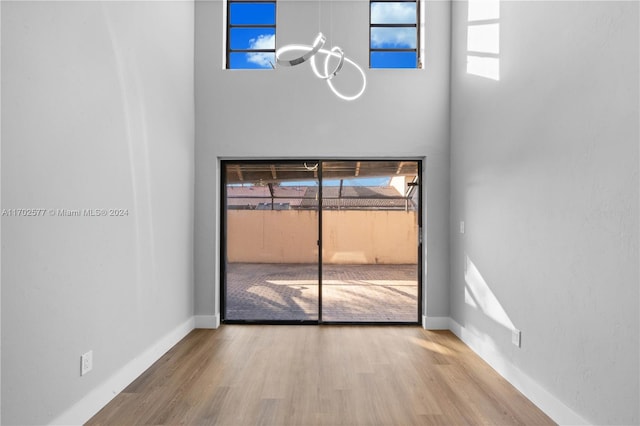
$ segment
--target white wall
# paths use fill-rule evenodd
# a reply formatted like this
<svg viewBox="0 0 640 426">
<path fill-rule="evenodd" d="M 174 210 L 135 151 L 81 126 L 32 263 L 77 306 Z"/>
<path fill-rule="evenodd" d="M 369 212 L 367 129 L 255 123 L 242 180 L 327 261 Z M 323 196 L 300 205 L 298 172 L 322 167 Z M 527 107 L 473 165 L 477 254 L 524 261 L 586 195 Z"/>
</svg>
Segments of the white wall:
<svg viewBox="0 0 640 426">
<path fill-rule="evenodd" d="M 2 345 L 1 332 L 2 328 L 1 311 L 2 301 L 1 297 L 2 291 L 2 222 L 0 218 L 0 425 L 2 421 L 2 385 L 1 387 L 2 380 Z M 2 129 L 2 104 L 1 100 L 2 96 L 2 90 L 1 86 L 2 76 L 2 56 L 0 53 L 0 129 Z M 2 186 L 2 135 L 0 130 L 0 189 Z M 2 7 L 0 3 L 0 25 L 2 21 Z M 0 26 L 0 46 L 2 46 L 2 32 Z M 0 199 L 1 197 L 1 190 L 0 192 Z"/>
<path fill-rule="evenodd" d="M 2 424 L 44 424 L 54 420 L 181 324 L 191 319 L 193 308 L 193 189 L 194 183 L 193 2 L 2 2 L 2 209 L 127 209 L 128 217 L 61 217 L 45 212 L 45 217 L 2 217 Z M 80 354 L 93 349 L 94 369 L 80 378 Z"/>
<path fill-rule="evenodd" d="M 222 70 L 223 3 L 219 1 L 201 1 L 196 3 L 196 217 L 195 256 L 196 298 L 195 311 L 197 315 L 212 316 L 219 312 L 216 295 L 219 279 L 216 264 L 218 258 L 219 158 L 387 158 L 391 157 L 426 158 L 424 176 L 427 214 L 426 227 L 427 250 L 426 263 L 426 315 L 448 316 L 448 286 L 449 147 L 448 142 L 449 39 L 450 9 L 448 1 L 430 1 L 426 3 L 426 70 L 367 70 L 368 85 L 365 94 L 355 102 L 346 102 L 335 97 L 323 82 L 314 77 L 306 63 L 298 67 L 273 70 Z M 278 3 L 278 47 L 289 43 L 310 44 L 320 29 L 327 35 L 328 43 L 341 46 L 348 57 L 368 68 L 368 1 L 334 1 L 283 1 Z"/>
<path fill-rule="evenodd" d="M 639 164 L 639 2 L 523 2 L 501 2 L 500 35 L 501 80 L 497 82 L 465 74 L 467 3 L 460 1 L 453 4 L 452 108 L 451 313 L 453 319 L 493 353 L 536 382 L 586 421 L 599 424 L 639 424 L 639 387 L 638 186 Z M 522 349 L 511 345 L 510 327 L 522 329 Z M 458 233 L 458 221 L 466 221 L 466 233 Z"/>
<path fill-rule="evenodd" d="M 2 422 L 2 385 L 1 387 L 2 379 L 2 344 L 1 333 L 2 327 L 1 312 L 2 300 L 1 296 L 2 292 L 2 222 L 0 218 L 0 425 Z M 2 56 L 0 53 L 0 129 L 2 129 L 2 101 L 1 103 L 2 93 L 1 83 L 2 79 Z M 2 186 L 2 135 L 0 130 L 0 189 Z M 0 25 L 2 21 L 2 7 L 0 3 Z M 2 46 L 2 32 L 0 26 L 0 46 Z M 1 197 L 1 190 L 0 192 L 0 199 Z"/>
</svg>

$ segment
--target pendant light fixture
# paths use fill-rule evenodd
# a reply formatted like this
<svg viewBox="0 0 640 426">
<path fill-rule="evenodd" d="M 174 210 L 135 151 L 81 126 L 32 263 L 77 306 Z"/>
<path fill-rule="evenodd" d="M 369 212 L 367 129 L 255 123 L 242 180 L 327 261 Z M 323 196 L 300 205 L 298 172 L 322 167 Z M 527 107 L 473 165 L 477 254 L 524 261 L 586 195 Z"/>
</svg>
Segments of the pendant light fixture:
<svg viewBox="0 0 640 426">
<path fill-rule="evenodd" d="M 285 67 L 290 67 L 299 65 L 309 61 L 312 70 L 316 77 L 327 82 L 327 84 L 333 93 L 338 97 L 344 100 L 350 101 L 358 98 L 364 93 L 366 86 L 366 76 L 364 70 L 355 62 L 345 56 L 343 51 L 340 47 L 335 46 L 328 50 L 323 48 L 327 38 L 320 31 L 311 45 L 290 44 L 280 47 L 275 53 L 276 64 Z M 362 79 L 362 84 L 359 90 L 353 95 L 346 95 L 337 90 L 332 81 L 340 72 L 343 68 L 345 63 L 355 68 L 359 73 Z M 323 73 L 319 70 L 315 60 L 318 55 L 324 55 Z M 302 52 L 302 54 L 294 59 L 284 59 L 282 55 L 289 52 Z M 337 58 L 338 64 L 329 72 L 329 63 L 332 58 Z M 319 9 L 319 20 L 321 14 Z M 318 0 L 319 5 L 322 0 Z"/>
</svg>

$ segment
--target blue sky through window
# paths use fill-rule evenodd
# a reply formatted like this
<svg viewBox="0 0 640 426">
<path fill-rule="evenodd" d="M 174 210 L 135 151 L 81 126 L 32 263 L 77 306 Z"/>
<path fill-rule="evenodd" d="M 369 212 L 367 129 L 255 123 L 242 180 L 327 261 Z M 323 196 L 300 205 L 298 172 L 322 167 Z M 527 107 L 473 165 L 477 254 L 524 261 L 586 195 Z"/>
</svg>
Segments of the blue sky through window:
<svg viewBox="0 0 640 426">
<path fill-rule="evenodd" d="M 229 2 L 229 20 L 228 42 L 229 50 L 227 67 L 233 69 L 270 69 L 275 62 L 276 12 L 276 2 Z"/>
<path fill-rule="evenodd" d="M 416 12 L 416 2 L 371 2 L 371 24 L 416 24 L 417 13 Z"/>
<path fill-rule="evenodd" d="M 417 56 L 416 52 L 407 52 L 401 51 L 399 52 L 371 52 L 371 56 L 370 60 L 371 64 L 371 68 L 417 68 Z"/>
<path fill-rule="evenodd" d="M 417 41 L 415 27 L 373 27 L 371 30 L 371 48 L 408 48 L 415 49 Z"/>
<path fill-rule="evenodd" d="M 275 28 L 232 28 L 230 31 L 230 46 L 232 50 L 243 49 L 275 49 Z"/>
<path fill-rule="evenodd" d="M 268 25 L 275 24 L 276 16 L 274 3 L 232 3 L 230 6 L 230 23 L 233 25 Z"/>
<path fill-rule="evenodd" d="M 417 47 L 418 49 L 417 1 L 371 1 L 370 6 L 370 21 L 371 25 L 370 32 L 370 68 L 417 68 L 418 64 Z"/>
<path fill-rule="evenodd" d="M 358 178 L 344 179 L 343 186 L 358 186 L 369 187 L 388 186 L 390 182 L 390 177 L 368 177 L 366 178 Z M 315 180 L 308 180 L 306 181 L 284 181 L 280 183 L 280 186 L 318 186 L 318 182 Z M 340 179 L 323 179 L 323 186 L 340 186 Z"/>
<path fill-rule="evenodd" d="M 251 53 L 235 52 L 229 53 L 229 68 L 234 69 L 272 69 L 271 64 L 275 62 L 275 53 L 261 52 Z"/>
</svg>

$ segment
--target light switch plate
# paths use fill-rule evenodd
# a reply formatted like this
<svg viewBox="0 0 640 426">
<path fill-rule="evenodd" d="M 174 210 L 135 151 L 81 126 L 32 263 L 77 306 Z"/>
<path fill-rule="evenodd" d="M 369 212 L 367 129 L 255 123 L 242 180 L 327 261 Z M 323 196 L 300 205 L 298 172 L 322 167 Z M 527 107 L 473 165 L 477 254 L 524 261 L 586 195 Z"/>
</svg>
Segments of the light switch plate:
<svg viewBox="0 0 640 426">
<path fill-rule="evenodd" d="M 89 351 L 82 355 L 81 356 L 81 376 L 86 374 L 92 370 L 92 363 L 93 365 L 92 356 L 92 351 Z"/>
<path fill-rule="evenodd" d="M 515 346 L 520 347 L 521 347 L 521 331 L 516 329 L 512 330 L 512 342 Z"/>
</svg>

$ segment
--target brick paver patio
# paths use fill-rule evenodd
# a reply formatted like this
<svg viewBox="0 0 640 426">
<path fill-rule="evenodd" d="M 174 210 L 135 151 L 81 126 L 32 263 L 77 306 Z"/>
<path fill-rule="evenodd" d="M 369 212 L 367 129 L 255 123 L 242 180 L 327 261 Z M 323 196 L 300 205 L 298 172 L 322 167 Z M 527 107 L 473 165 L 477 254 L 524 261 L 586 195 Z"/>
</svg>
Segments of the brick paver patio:
<svg viewBox="0 0 640 426">
<path fill-rule="evenodd" d="M 359 322 L 418 322 L 417 299 L 417 265 L 323 265 L 322 308 L 322 321 Z M 226 320 L 318 320 L 318 264 L 270 264 L 232 263 L 227 265 Z"/>
</svg>

